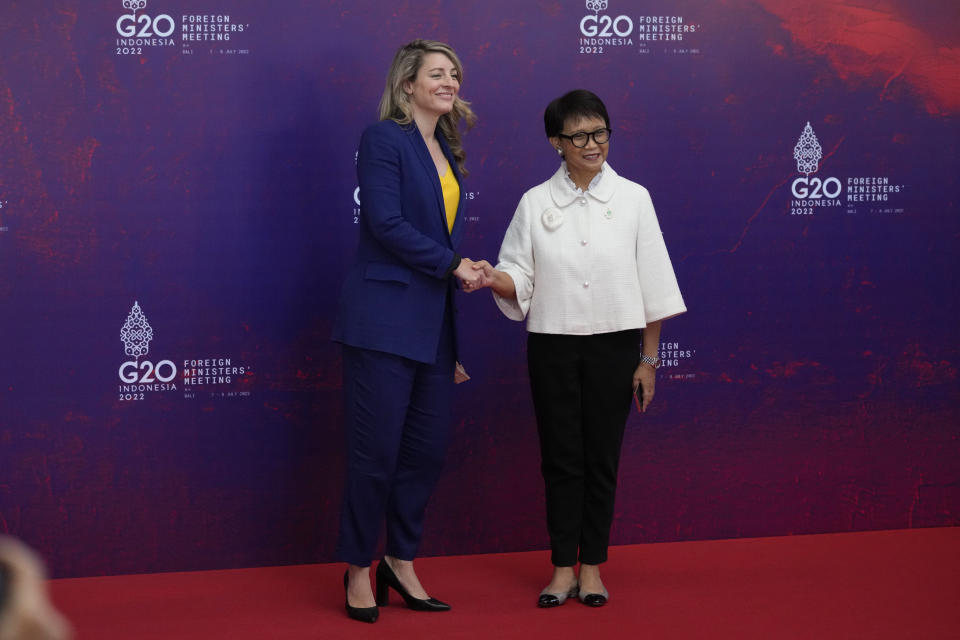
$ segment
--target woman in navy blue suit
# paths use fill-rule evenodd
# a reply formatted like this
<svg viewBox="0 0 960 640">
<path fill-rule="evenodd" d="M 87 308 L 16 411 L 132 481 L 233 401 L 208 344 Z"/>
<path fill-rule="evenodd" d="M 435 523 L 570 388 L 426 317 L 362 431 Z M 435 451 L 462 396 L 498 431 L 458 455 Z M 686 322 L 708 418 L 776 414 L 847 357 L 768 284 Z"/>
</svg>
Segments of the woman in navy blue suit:
<svg viewBox="0 0 960 640">
<path fill-rule="evenodd" d="M 454 299 L 457 278 L 469 289 L 477 288 L 484 276 L 456 252 L 463 234 L 463 194 L 464 156 L 458 125 L 463 120 L 470 126 L 476 118 L 467 103 L 458 97 L 463 68 L 453 49 L 442 43 L 417 39 L 397 50 L 380 104 L 380 121 L 363 132 L 358 155 L 361 225 L 356 258 L 346 278 L 332 339 L 343 344 L 343 377 L 348 458 L 337 555 L 350 565 L 344 577 L 347 613 L 351 618 L 373 623 L 393 587 L 413 610 L 446 611 L 450 606 L 427 595 L 412 566 L 420 542 L 424 510 L 440 472 L 449 436 L 452 388 L 458 367 Z M 386 522 L 386 550 L 376 572 L 376 598 L 370 585 L 369 568 L 384 518 Z"/>
</svg>

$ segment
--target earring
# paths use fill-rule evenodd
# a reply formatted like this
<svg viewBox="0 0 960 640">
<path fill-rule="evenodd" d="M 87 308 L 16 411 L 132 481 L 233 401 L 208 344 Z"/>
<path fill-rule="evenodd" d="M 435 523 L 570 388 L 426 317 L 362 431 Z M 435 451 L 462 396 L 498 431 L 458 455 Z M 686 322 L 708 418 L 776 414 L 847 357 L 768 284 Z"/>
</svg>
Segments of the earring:
<svg viewBox="0 0 960 640">
<path fill-rule="evenodd" d="M 563 155 L 562 149 L 558 147 L 556 148 L 558 155 Z"/>
</svg>

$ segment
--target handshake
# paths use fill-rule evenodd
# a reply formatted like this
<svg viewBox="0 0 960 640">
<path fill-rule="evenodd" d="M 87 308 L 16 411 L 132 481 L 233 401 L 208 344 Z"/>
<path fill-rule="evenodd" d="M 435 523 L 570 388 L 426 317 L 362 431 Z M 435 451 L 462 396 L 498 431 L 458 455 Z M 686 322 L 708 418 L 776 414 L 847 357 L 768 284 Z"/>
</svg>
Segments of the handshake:
<svg viewBox="0 0 960 640">
<path fill-rule="evenodd" d="M 473 261 L 468 258 L 462 258 L 460 265 L 452 273 L 460 280 L 463 290 L 469 293 L 483 288 L 492 287 L 496 284 L 498 275 L 502 275 L 487 260 Z"/>
</svg>

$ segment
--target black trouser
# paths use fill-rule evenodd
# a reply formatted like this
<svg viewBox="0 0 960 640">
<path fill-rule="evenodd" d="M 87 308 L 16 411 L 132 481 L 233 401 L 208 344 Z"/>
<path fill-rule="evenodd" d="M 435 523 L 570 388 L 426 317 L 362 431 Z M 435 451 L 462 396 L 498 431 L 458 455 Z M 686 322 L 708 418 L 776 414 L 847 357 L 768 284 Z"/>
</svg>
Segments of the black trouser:
<svg viewBox="0 0 960 640">
<path fill-rule="evenodd" d="M 552 552 L 552 563 L 556 566 L 572 566 L 579 562 L 599 565 L 606 560 L 614 508 L 618 465 L 624 429 L 632 401 L 632 376 L 639 362 L 639 335 L 637 329 L 619 332 L 581 336 L 529 333 L 528 338 L 528 364 L 541 450 L 541 469 L 545 483 L 547 522 Z"/>
</svg>

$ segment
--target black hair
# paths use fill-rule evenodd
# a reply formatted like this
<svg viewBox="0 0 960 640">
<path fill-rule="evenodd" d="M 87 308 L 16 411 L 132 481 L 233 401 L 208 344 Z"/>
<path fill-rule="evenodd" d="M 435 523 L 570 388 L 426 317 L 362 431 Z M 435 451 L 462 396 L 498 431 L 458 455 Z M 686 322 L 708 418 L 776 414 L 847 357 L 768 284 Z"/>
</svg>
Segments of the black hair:
<svg viewBox="0 0 960 640">
<path fill-rule="evenodd" d="M 598 96 L 588 90 L 578 89 L 569 92 L 560 97 L 553 100 L 546 108 L 544 114 L 544 122 L 547 137 L 554 137 L 561 133 L 565 122 L 572 117 L 600 117 L 604 120 L 606 128 L 610 128 L 610 121 L 608 113 L 604 104 Z"/>
</svg>

